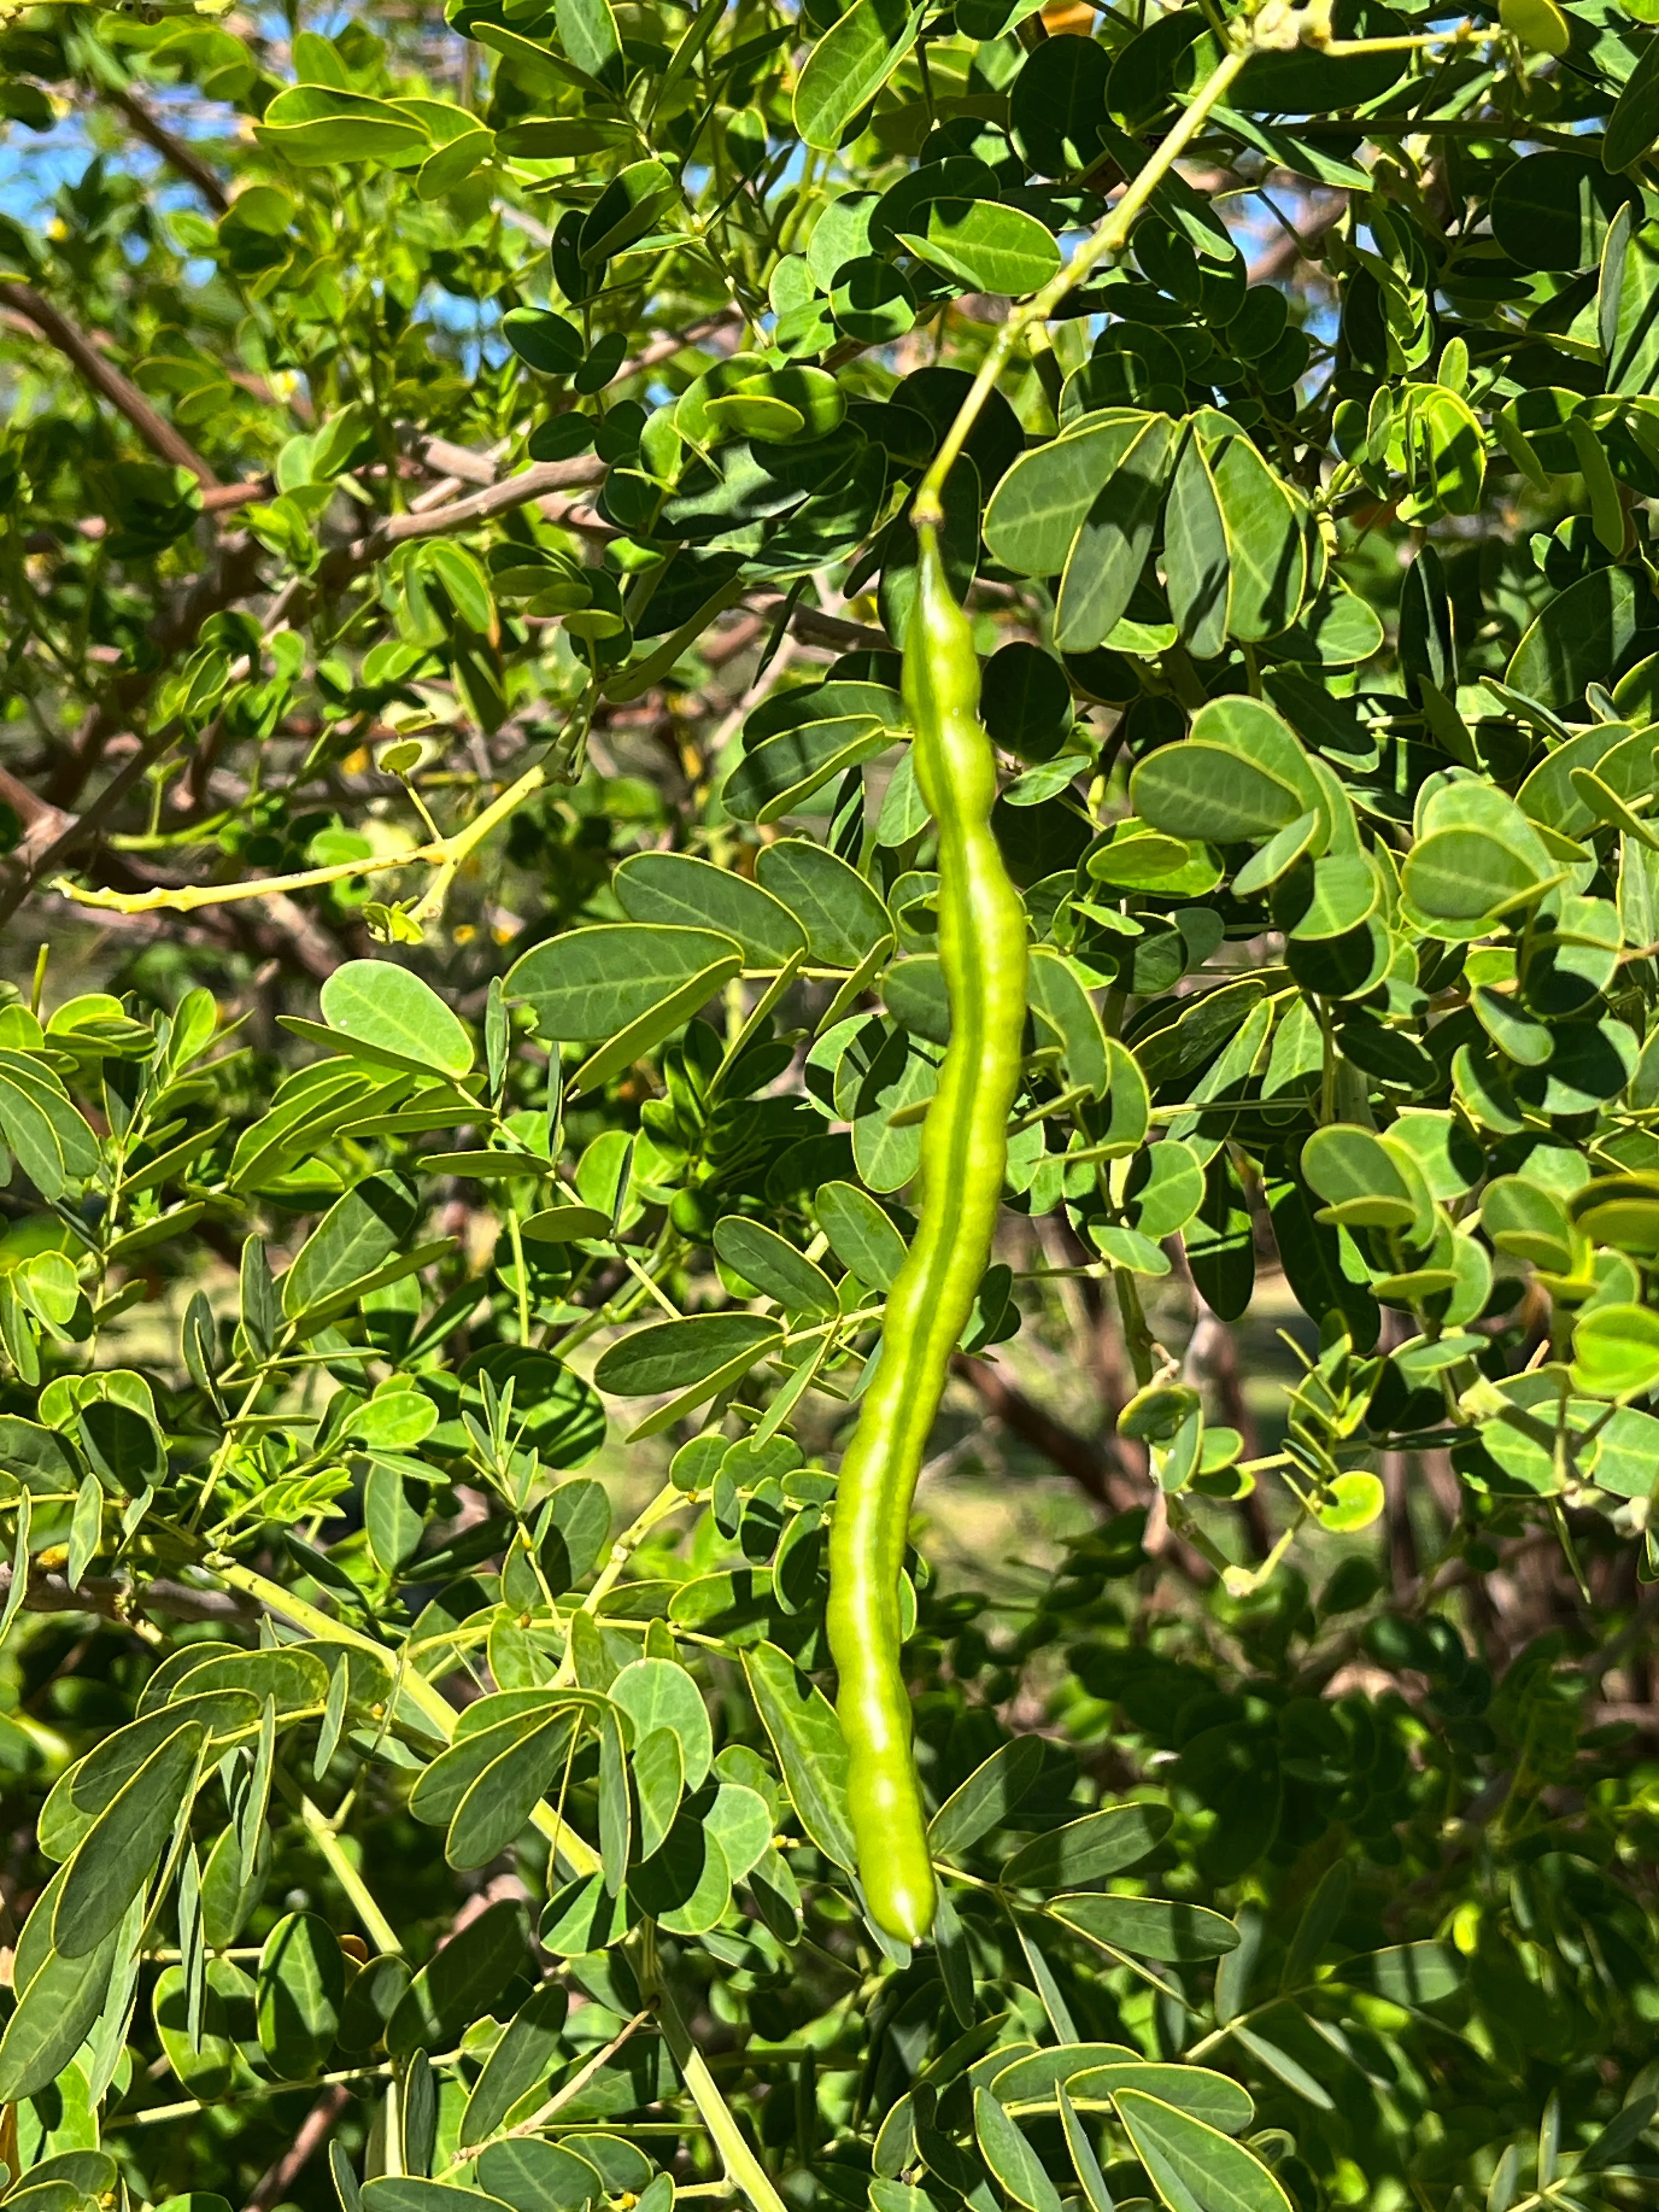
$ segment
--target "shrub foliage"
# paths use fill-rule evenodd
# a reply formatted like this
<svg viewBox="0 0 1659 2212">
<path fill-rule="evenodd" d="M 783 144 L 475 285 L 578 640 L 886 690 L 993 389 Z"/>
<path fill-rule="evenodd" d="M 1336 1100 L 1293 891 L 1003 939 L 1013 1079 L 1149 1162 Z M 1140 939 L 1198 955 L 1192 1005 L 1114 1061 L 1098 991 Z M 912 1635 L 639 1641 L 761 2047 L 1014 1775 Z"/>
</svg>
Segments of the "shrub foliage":
<svg viewBox="0 0 1659 2212">
<path fill-rule="evenodd" d="M 19 2212 L 170 2203 L 179 2212 L 624 2212 L 703 2196 L 759 2212 L 1583 2210 L 1650 2203 L 1659 2161 L 1650 1508 L 1659 1473 L 1658 623 L 1651 502 L 1659 497 L 1659 42 L 1649 0 L 1511 0 L 1461 16 L 1376 0 L 1035 10 L 1031 0 L 488 0 L 302 19 L 159 5 L 8 10 L 0 54 L 10 182 L 0 222 L 3 881 L 15 987 L 0 1013 L 0 1692 L 11 1967 L 0 2045 L 0 2150 Z M 937 875 L 896 680 L 915 579 L 911 497 L 964 408 L 944 533 L 1005 775 L 995 827 L 1030 915 L 1030 1011 L 999 1249 L 965 1339 L 904 1589 L 918 1745 L 943 1895 L 933 1942 L 909 1954 L 864 1917 L 822 1625 L 836 1462 L 878 1339 L 951 1012 L 933 949 Z M 975 1465 L 1000 1518 L 940 1553 Z"/>
</svg>

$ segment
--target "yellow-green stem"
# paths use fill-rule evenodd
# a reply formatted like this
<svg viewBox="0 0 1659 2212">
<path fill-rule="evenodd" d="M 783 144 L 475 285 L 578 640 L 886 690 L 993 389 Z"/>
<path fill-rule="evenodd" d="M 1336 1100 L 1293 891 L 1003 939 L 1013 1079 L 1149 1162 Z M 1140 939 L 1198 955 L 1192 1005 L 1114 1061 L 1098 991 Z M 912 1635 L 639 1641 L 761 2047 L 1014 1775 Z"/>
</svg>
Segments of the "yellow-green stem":
<svg viewBox="0 0 1659 2212">
<path fill-rule="evenodd" d="M 1044 323 L 1058 306 L 1105 257 L 1121 249 L 1134 222 L 1157 188 L 1241 73 L 1254 49 L 1243 45 L 1228 52 L 1094 234 L 1044 287 L 1012 313 L 999 329 L 977 374 L 918 490 L 912 515 L 917 528 L 943 522 L 942 489 L 985 403 L 1021 338 L 1032 325 Z"/>
</svg>

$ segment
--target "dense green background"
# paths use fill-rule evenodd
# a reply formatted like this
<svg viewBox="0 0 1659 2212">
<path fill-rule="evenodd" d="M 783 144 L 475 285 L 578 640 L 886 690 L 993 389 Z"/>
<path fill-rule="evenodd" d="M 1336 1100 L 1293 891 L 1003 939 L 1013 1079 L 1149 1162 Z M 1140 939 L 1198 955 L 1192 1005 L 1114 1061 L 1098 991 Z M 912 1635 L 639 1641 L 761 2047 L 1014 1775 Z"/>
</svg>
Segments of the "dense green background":
<svg viewBox="0 0 1659 2212">
<path fill-rule="evenodd" d="M 0 27 L 1 899 L 14 996 L 0 1012 L 0 1754 L 6 1956 L 0 2148 L 20 2212 L 141 2203 L 362 2212 L 665 2212 L 675 2193 L 771 2212 L 1638 2206 L 1659 2174 L 1650 1504 L 1659 1469 L 1656 786 L 1659 42 L 1648 0 L 1512 0 L 1462 18 L 1356 0 L 1322 11 L 720 0 L 467 0 L 437 15 L 32 8 Z M 1005 787 L 995 826 L 1032 920 L 1032 1016 L 1000 1237 L 920 1492 L 908 1662 L 945 1900 L 935 1943 L 896 1956 L 859 1909 L 821 1622 L 833 1474 L 915 1203 L 915 1147 L 950 1018 L 932 954 L 933 844 L 896 687 L 915 550 L 905 509 L 990 343 L 1141 174 L 1127 248 L 1014 344 L 946 487 L 946 559 L 973 617 Z M 1250 57 L 1170 171 L 1166 143 L 1230 46 Z"/>
</svg>

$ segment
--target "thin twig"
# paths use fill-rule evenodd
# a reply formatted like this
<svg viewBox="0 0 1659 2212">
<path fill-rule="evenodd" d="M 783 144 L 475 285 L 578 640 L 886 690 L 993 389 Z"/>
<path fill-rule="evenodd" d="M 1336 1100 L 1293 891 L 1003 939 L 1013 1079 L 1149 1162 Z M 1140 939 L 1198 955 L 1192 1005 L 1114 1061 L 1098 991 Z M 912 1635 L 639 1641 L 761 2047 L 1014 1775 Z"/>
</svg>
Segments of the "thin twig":
<svg viewBox="0 0 1659 2212">
<path fill-rule="evenodd" d="M 176 428 L 153 408 L 143 394 L 59 309 L 29 286 L 13 282 L 0 282 L 0 304 L 32 326 L 46 341 L 73 362 L 86 380 L 128 421 L 147 445 L 164 461 L 189 470 L 204 486 L 217 487 L 221 480 Z"/>
<path fill-rule="evenodd" d="M 164 1577 L 137 1583 L 112 1577 L 88 1577 L 72 1586 L 60 1573 L 33 1572 L 22 1608 L 32 1613 L 84 1613 L 128 1626 L 134 1612 L 152 1612 L 181 1621 L 248 1624 L 257 1618 L 258 1609 L 243 1598 L 224 1591 L 200 1589 Z M 9 1563 L 0 1565 L 0 1604 L 3 1602 L 11 1585 L 12 1570 Z"/>
<path fill-rule="evenodd" d="M 350 2091 L 345 2083 L 337 2083 L 323 2090 L 307 2117 L 290 2146 L 258 2180 L 247 2200 L 245 2212 L 267 2212 L 288 2196 L 294 2182 L 313 2156 L 326 2141 L 349 2100 Z"/>
<path fill-rule="evenodd" d="M 641 2028 L 653 2021 L 651 2010 L 643 2008 L 625 2023 L 619 2032 L 600 2048 L 545 2102 L 521 2123 L 497 2132 L 480 2143 L 466 2146 L 447 2172 L 453 2175 L 476 2156 L 487 2144 L 534 2134 L 583 2090 L 592 2079 Z"/>
<path fill-rule="evenodd" d="M 133 131 L 176 172 L 194 185 L 217 214 L 222 216 L 229 210 L 230 198 L 219 178 L 192 149 L 169 131 L 126 84 L 102 87 L 102 95 L 125 117 Z"/>
</svg>

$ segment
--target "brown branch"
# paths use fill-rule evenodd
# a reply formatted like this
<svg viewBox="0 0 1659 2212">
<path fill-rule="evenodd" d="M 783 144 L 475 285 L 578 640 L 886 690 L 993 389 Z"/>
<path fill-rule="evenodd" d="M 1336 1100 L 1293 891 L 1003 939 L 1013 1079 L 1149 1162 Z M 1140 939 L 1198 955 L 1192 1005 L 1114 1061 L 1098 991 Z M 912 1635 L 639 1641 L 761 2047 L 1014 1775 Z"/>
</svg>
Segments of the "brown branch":
<svg viewBox="0 0 1659 2212">
<path fill-rule="evenodd" d="M 423 435 L 414 424 L 399 424 L 398 428 L 412 457 L 436 475 L 480 486 L 492 486 L 501 479 L 494 456 L 438 437 Z M 640 352 L 622 364 L 611 381 L 613 387 L 650 368 L 663 364 L 709 337 L 739 325 L 742 319 L 737 310 L 726 308 L 689 326 L 684 332 L 665 334 L 647 343 Z"/>
<path fill-rule="evenodd" d="M 0 282 L 0 304 L 33 326 L 37 333 L 73 362 L 86 380 L 128 421 L 147 445 L 164 461 L 187 469 L 206 487 L 218 487 L 219 478 L 173 424 L 156 411 L 133 384 L 100 353 L 91 339 L 33 288 L 14 282 Z"/>
<path fill-rule="evenodd" d="M 132 131 L 180 175 L 193 184 L 219 216 L 228 212 L 230 199 L 219 178 L 192 149 L 173 135 L 142 102 L 129 85 L 101 87 L 102 94 L 125 117 Z"/>
<path fill-rule="evenodd" d="M 744 319 L 736 308 L 724 308 L 687 327 L 684 332 L 665 334 L 647 343 L 638 354 L 623 362 L 612 381 L 615 385 L 652 368 L 660 366 L 691 347 L 728 329 L 740 329 Z"/>
<path fill-rule="evenodd" d="M 507 512 L 547 495 L 592 488 L 605 481 L 608 464 L 590 454 L 566 461 L 537 464 L 435 510 L 384 517 L 364 536 L 333 551 L 321 562 L 317 580 L 325 590 L 338 590 L 402 544 L 477 526 Z"/>
<path fill-rule="evenodd" d="M 74 817 L 35 793 L 8 770 L 0 767 L 0 799 L 11 807 L 22 826 L 23 835 L 16 851 L 34 851 L 45 847 L 66 829 Z"/>
<path fill-rule="evenodd" d="M 896 647 L 884 630 L 805 606 L 797 606 L 789 617 L 789 628 L 806 642 L 829 646 L 841 652 L 869 649 L 891 653 Z M 746 603 L 763 616 L 775 616 L 784 603 L 784 594 L 769 591 L 746 594 Z"/>
<path fill-rule="evenodd" d="M 60 1573 L 36 1571 L 32 1573 L 22 1609 L 39 1613 L 84 1613 L 125 1625 L 135 1612 L 151 1612 L 186 1622 L 247 1623 L 258 1618 L 258 1607 L 234 1593 L 197 1589 L 167 1577 L 136 1583 L 108 1577 L 88 1577 L 72 1587 Z M 10 1589 L 12 1572 L 9 1564 L 0 1565 L 0 1603 Z"/>
<path fill-rule="evenodd" d="M 1276 283 L 1291 275 L 1300 262 L 1317 258 L 1316 249 L 1326 234 L 1340 221 L 1349 207 L 1346 190 L 1334 199 L 1316 208 L 1304 232 L 1291 231 L 1263 252 L 1247 270 L 1248 282 L 1253 285 Z"/>
<path fill-rule="evenodd" d="M 223 514 L 256 501 L 270 499 L 274 489 L 270 479 L 262 477 L 253 480 L 204 487 L 202 500 L 203 511 L 209 514 Z"/>
<path fill-rule="evenodd" d="M 618 535 L 599 518 L 566 501 L 551 507 L 557 495 L 601 484 L 608 472 L 607 463 L 590 454 L 561 462 L 537 464 L 440 507 L 383 518 L 364 536 L 328 555 L 319 569 L 317 581 L 325 590 L 339 590 L 398 546 L 481 526 L 516 507 L 536 501 L 570 527 Z M 796 608 L 789 626 L 805 639 L 844 651 L 862 648 L 891 651 L 885 632 L 811 608 Z M 784 595 L 773 590 L 751 594 L 750 603 L 760 614 L 774 613 L 784 605 Z M 431 457 L 451 475 L 459 472 L 450 463 L 466 449 L 443 447 Z"/>
<path fill-rule="evenodd" d="M 299 2130 L 291 2145 L 259 2179 L 247 2199 L 246 2212 L 265 2212 L 288 2197 L 293 2184 L 314 2154 L 325 2143 L 349 2099 L 349 2085 L 337 2082 L 322 2091 Z"/>
<path fill-rule="evenodd" d="M 193 644 L 206 620 L 259 588 L 258 565 L 264 551 L 251 537 L 235 536 L 221 540 L 215 560 L 167 604 L 150 625 L 149 635 L 155 650 L 155 666 L 149 672 L 131 672 L 117 678 L 107 694 L 86 714 L 71 745 L 48 780 L 44 797 L 57 806 L 73 806 L 111 738 L 131 722 L 158 681 L 160 671 Z M 0 895 L 0 924 L 9 917 L 18 902 Z"/>
<path fill-rule="evenodd" d="M 437 437 L 415 435 L 409 448 L 416 461 L 437 475 L 479 486 L 493 485 L 499 478 L 499 471 L 491 456 Z"/>
<path fill-rule="evenodd" d="M 1116 1512 L 1127 1510 L 1137 1503 L 1133 1487 L 1113 1453 L 1055 1419 L 990 1364 L 959 1352 L 952 1357 L 952 1373 L 969 1384 L 988 1412 L 1078 1485 L 1091 1498 Z"/>
<path fill-rule="evenodd" d="M 952 1357 L 951 1371 L 971 1386 L 989 1412 L 1095 1500 L 1115 1514 L 1138 1509 L 1142 1502 L 1137 1485 L 1114 1451 L 1060 1423 L 988 1362 L 958 1352 Z M 1188 1581 L 1201 1588 L 1214 1582 L 1214 1571 L 1193 1547 L 1170 1531 L 1155 1548 L 1159 1558 L 1171 1565 Z M 1154 1504 L 1162 1503 L 1155 1489 Z"/>
<path fill-rule="evenodd" d="M 477 527 L 534 500 L 551 519 L 599 538 L 619 533 L 569 495 L 602 483 L 608 465 L 595 455 L 532 466 L 434 509 L 386 517 L 362 537 L 325 556 L 313 580 L 293 578 L 267 616 L 268 627 L 285 620 L 313 586 L 340 591 L 399 545 Z M 157 673 L 135 672 L 121 678 L 88 713 L 35 806 L 58 810 L 46 842 L 27 840 L 0 877 L 0 927 L 50 871 L 94 836 L 132 786 L 178 737 L 176 726 L 148 737 L 90 807 L 79 816 L 63 811 L 78 799 L 112 737 L 131 722 L 157 682 Z M 150 627 L 158 671 L 190 647 L 207 618 L 258 589 L 259 547 L 250 538 L 223 540 L 217 558 Z M 800 638 L 838 650 L 891 648 L 884 632 L 810 608 L 796 608 L 788 625 Z M 669 357 L 732 319 L 726 314 L 647 346 L 623 374 Z M 489 459 L 442 441 L 427 441 L 422 456 L 452 476 L 480 473 Z M 276 921 L 276 930 L 313 975 L 331 972 L 334 958 L 318 944 L 300 945 L 294 926 L 297 913 Z M 73 339 L 103 375 L 131 390 L 77 331 Z M 217 507 L 257 495 L 257 487 L 218 487 Z M 757 593 L 753 605 L 764 616 L 782 607 L 781 593 Z M 28 288 L 0 284 L 0 307 L 9 296 L 35 301 Z M 155 416 L 156 427 L 169 438 L 178 434 Z M 132 401 L 150 414 L 140 394 L 131 392 Z"/>
</svg>

